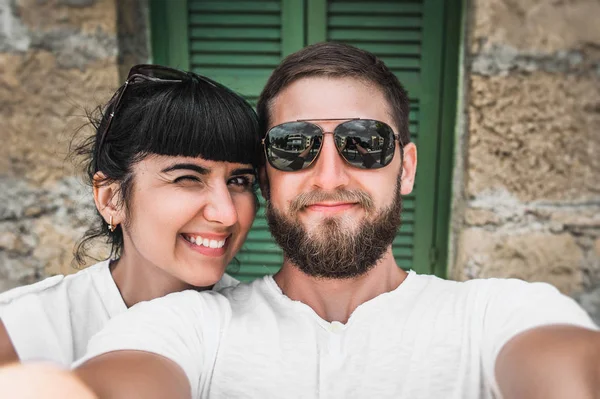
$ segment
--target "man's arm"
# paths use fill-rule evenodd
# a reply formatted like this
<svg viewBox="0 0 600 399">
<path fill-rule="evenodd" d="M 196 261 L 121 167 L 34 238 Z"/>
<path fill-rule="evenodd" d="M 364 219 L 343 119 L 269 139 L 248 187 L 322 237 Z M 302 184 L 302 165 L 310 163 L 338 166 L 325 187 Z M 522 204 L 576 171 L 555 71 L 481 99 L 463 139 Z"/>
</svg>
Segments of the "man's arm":
<svg viewBox="0 0 600 399">
<path fill-rule="evenodd" d="M 9 363 L 19 361 L 18 356 L 12 343 L 10 339 L 7 331 L 1 319 L 0 321 L 0 366 L 4 365 Z"/>
<path fill-rule="evenodd" d="M 183 370 L 172 361 L 159 355 L 140 351 L 117 351 L 104 354 L 98 357 L 91 359 L 83 364 L 74 371 L 75 375 L 100 399 L 126 399 L 135 398 L 160 399 L 164 398 L 181 399 L 191 399 L 191 390 L 188 380 Z"/>
<path fill-rule="evenodd" d="M 496 379 L 503 396 L 507 399 L 515 398 L 542 399 L 562 398 L 577 399 L 600 398 L 600 332 L 573 326 L 555 325 L 535 328 L 524 332 L 511 339 L 501 350 L 496 361 Z"/>
</svg>

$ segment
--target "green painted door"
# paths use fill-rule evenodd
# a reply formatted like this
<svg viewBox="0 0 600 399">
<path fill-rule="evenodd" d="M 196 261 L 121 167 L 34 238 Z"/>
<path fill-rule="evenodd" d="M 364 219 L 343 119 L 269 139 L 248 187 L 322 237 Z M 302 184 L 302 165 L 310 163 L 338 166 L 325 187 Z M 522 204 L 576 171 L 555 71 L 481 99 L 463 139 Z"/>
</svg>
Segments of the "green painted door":
<svg viewBox="0 0 600 399">
<path fill-rule="evenodd" d="M 450 28 L 458 19 L 458 7 L 447 0 L 379 1 L 329 0 L 257 0 L 253 1 L 151 0 L 151 9 L 154 62 L 191 70 L 210 77 L 236 90 L 254 104 L 271 72 L 285 56 L 309 44 L 327 40 L 342 41 L 371 51 L 385 61 L 408 90 L 411 102 L 410 127 L 412 138 L 418 147 L 419 161 L 415 190 L 404 198 L 403 223 L 394 243 L 393 251 L 399 265 L 404 268 L 444 276 L 448 220 L 449 186 L 448 171 L 451 167 L 453 111 L 455 106 L 452 94 L 456 83 L 456 69 L 451 67 L 456 60 L 448 46 L 458 53 L 458 30 Z M 243 281 L 278 271 L 283 256 L 269 234 L 262 206 L 244 247 L 237 257 L 240 266 L 233 266 L 233 274 Z"/>
</svg>

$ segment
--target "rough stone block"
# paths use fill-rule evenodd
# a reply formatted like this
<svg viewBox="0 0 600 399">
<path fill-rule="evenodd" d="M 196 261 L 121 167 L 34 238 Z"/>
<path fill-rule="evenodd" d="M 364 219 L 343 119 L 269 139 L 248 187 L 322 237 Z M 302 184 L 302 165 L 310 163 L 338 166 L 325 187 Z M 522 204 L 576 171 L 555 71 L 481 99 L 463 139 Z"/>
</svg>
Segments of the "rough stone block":
<svg viewBox="0 0 600 399">
<path fill-rule="evenodd" d="M 561 234 L 557 235 L 543 232 L 523 232 L 516 234 L 486 231 L 480 228 L 467 228 L 461 234 L 454 279 L 462 280 L 476 278 L 500 277 L 507 278 L 518 278 L 530 281 L 544 281 L 552 284 L 564 293 L 571 294 L 580 292 L 582 288 L 582 274 L 581 269 L 584 258 L 582 249 L 578 246 L 572 236 L 568 234 Z"/>
<path fill-rule="evenodd" d="M 108 100 L 113 90 L 118 86 L 117 67 L 114 62 L 107 59 L 89 64 L 84 71 L 77 69 L 63 69 L 57 68 L 55 55 L 44 51 L 31 51 L 25 54 L 0 54 L 0 65 L 6 68 L 0 78 L 0 118 L 3 122 L 3 144 L 0 148 L 0 164 L 9 176 L 18 177 L 37 184 L 47 185 L 65 176 L 74 175 L 73 165 L 66 161 L 69 145 L 76 131 L 86 123 L 85 113 Z M 83 130 L 81 134 L 92 134 L 91 130 Z"/>
<path fill-rule="evenodd" d="M 474 9 L 472 32 L 470 41 L 472 53 L 488 51 L 495 45 L 508 45 L 519 50 L 552 53 L 560 50 L 578 48 L 589 44 L 596 45 L 600 44 L 600 24 L 598 24 L 598 15 L 600 15 L 600 3 L 596 0 L 577 0 L 563 1 L 541 0 L 476 0 L 472 2 Z"/>
<path fill-rule="evenodd" d="M 600 124 L 600 78 L 596 76 L 559 76 L 539 72 L 534 74 L 487 77 L 472 75 L 469 112 L 469 140 L 467 192 L 470 198 L 476 197 L 483 192 L 491 190 L 506 190 L 522 201 L 541 200 L 597 200 L 600 196 L 600 138 L 598 131 Z"/>
<path fill-rule="evenodd" d="M 95 32 L 99 29 L 104 32 L 114 35 L 116 34 L 116 5 L 114 0 L 49 0 L 41 3 L 39 0 L 16 0 L 16 11 L 25 25 L 33 32 L 41 32 L 54 30 L 64 28 L 71 28 L 75 27 L 85 33 L 91 33 Z"/>
<path fill-rule="evenodd" d="M 501 217 L 493 211 L 485 209 L 469 208 L 465 212 L 465 223 L 469 226 L 495 226 L 501 223 Z"/>
</svg>

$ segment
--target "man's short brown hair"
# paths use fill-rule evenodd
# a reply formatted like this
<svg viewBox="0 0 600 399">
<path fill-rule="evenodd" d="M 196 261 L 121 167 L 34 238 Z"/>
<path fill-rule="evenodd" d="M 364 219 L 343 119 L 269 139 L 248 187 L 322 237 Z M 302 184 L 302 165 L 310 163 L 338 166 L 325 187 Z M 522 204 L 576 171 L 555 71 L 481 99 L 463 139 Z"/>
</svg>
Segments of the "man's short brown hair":
<svg viewBox="0 0 600 399">
<path fill-rule="evenodd" d="M 410 139 L 409 128 L 409 102 L 407 92 L 394 74 L 383 62 L 370 52 L 345 44 L 337 42 L 324 42 L 308 46 L 299 51 L 288 56 L 281 63 L 272 73 L 258 99 L 257 110 L 259 121 L 262 130 L 265 134 L 270 122 L 270 107 L 274 98 L 291 83 L 302 78 L 313 77 L 354 78 L 376 85 L 383 93 L 391 109 L 391 116 L 398 129 L 398 133 L 403 143 L 408 143 Z"/>
</svg>

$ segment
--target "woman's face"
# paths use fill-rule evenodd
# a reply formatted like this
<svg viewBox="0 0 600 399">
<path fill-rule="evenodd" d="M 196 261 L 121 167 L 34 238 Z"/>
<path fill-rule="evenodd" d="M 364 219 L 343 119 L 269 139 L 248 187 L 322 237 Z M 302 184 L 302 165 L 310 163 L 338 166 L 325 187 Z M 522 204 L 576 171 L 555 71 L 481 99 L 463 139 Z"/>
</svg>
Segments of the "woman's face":
<svg viewBox="0 0 600 399">
<path fill-rule="evenodd" d="M 251 165 L 225 162 L 209 161 L 202 158 L 150 155 L 133 167 L 133 183 L 128 203 L 128 211 L 123 217 L 124 246 L 121 260 L 127 263 L 134 262 L 145 267 L 155 267 L 189 285 L 203 287 L 212 285 L 222 277 L 226 267 L 241 247 L 255 217 L 255 197 L 252 190 L 255 176 Z"/>
</svg>

